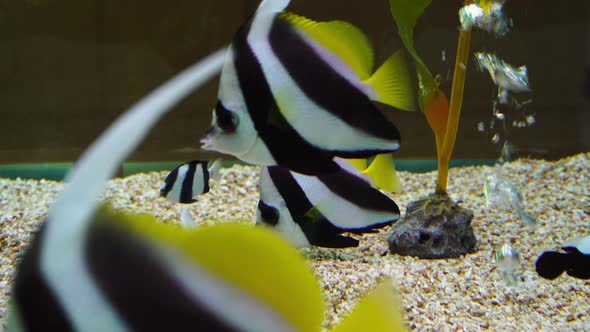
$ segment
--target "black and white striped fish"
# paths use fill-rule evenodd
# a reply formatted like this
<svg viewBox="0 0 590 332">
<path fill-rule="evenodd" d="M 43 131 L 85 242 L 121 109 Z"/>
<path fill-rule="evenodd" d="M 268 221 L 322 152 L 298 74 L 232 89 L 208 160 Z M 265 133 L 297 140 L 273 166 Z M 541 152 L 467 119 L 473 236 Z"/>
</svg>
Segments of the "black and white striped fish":
<svg viewBox="0 0 590 332">
<path fill-rule="evenodd" d="M 564 272 L 573 277 L 581 279 L 590 279 L 590 236 L 571 239 L 560 248 L 566 252 L 564 253 L 556 251 L 544 251 L 536 261 L 536 272 L 543 278 L 552 280 L 557 278 Z"/>
<path fill-rule="evenodd" d="M 192 232 L 170 225 L 158 224 L 153 218 L 127 216 L 104 207 L 98 211 L 91 224 L 84 242 L 83 263 L 56 281 L 47 270 L 66 261 L 68 255 L 64 252 L 64 258 L 47 256 L 43 242 L 48 239 L 43 229 L 34 241 L 20 264 L 16 280 L 13 286 L 9 331 L 200 331 L 319 331 L 322 324 L 323 308 L 322 293 L 304 259 L 274 234 L 244 225 L 222 225 L 218 227 L 204 227 Z M 281 282 L 265 284 L 263 288 L 254 276 L 263 280 L 276 280 Z M 282 305 L 291 301 L 305 302 L 305 307 Z M 55 288 L 55 283 L 64 284 L 65 288 Z M 86 273 L 91 279 L 82 278 Z M 282 269 L 278 271 L 275 267 L 280 265 Z"/>
<path fill-rule="evenodd" d="M 399 219 L 399 209 L 395 202 L 387 196 L 371 186 L 368 180 L 346 161 L 336 160 L 342 167 L 340 171 L 316 176 L 309 176 L 293 172 L 277 166 L 266 167 L 262 170 L 260 182 L 260 200 L 258 204 L 257 224 L 269 225 L 296 246 L 307 246 L 312 245 L 338 248 L 358 246 L 358 240 L 341 234 L 347 232 L 359 234 L 374 231 L 379 228 L 389 225 Z"/>
<path fill-rule="evenodd" d="M 196 196 L 209 192 L 209 181 L 211 177 L 216 178 L 218 175 L 219 161 L 214 162 L 209 169 L 208 166 L 209 161 L 199 160 L 193 160 L 182 164 L 171 171 L 166 177 L 160 191 L 160 196 L 177 203 L 188 204 L 196 202 Z"/>
<path fill-rule="evenodd" d="M 221 77 L 217 104 L 213 112 L 212 125 L 202 140 L 203 148 L 233 155 L 246 162 L 266 166 L 278 165 L 303 174 L 313 175 L 338 171 L 338 165 L 332 161 L 334 156 L 349 158 L 363 158 L 398 150 L 400 142 L 399 131 L 376 107 L 371 101 L 378 101 L 406 111 L 413 109 L 413 100 L 407 71 L 400 51 L 393 55 L 373 74 L 373 52 L 367 37 L 352 24 L 342 21 L 318 22 L 284 11 L 290 0 L 267 0 L 262 2 L 255 14 L 240 28 L 228 50 Z"/>
</svg>

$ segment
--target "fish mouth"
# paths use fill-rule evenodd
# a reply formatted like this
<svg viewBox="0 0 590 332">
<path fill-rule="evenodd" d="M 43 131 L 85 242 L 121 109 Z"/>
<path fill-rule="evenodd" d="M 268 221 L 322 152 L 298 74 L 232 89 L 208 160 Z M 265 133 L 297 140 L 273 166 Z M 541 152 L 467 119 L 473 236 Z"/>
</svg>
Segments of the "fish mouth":
<svg viewBox="0 0 590 332">
<path fill-rule="evenodd" d="M 215 130 L 215 129 L 212 125 L 205 133 L 205 135 L 200 139 L 200 143 L 202 144 L 201 148 L 206 149 L 211 147 Z"/>
<path fill-rule="evenodd" d="M 201 148 L 206 149 L 209 147 L 210 147 L 211 142 L 211 138 L 208 136 L 203 136 L 205 137 L 201 138 L 199 142 L 202 144 Z"/>
</svg>

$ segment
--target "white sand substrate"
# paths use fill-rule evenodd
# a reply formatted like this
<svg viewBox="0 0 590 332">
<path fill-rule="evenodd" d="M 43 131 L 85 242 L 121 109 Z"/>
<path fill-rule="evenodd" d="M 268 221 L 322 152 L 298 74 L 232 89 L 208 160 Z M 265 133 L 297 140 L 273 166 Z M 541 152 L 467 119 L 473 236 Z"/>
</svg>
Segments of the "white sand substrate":
<svg viewBox="0 0 590 332">
<path fill-rule="evenodd" d="M 474 212 L 473 228 L 479 241 L 476 252 L 457 259 L 429 260 L 382 254 L 387 248 L 388 227 L 377 234 L 364 235 L 359 248 L 343 249 L 306 248 L 301 250 L 315 270 L 322 283 L 328 303 L 325 325 L 329 327 L 339 321 L 356 303 L 360 298 L 387 276 L 392 277 L 400 293 L 401 305 L 406 322 L 413 330 L 464 331 L 590 331 L 590 281 L 579 280 L 564 275 L 553 281 L 540 278 L 534 270 L 535 259 L 546 249 L 556 249 L 571 237 L 590 235 L 590 152 L 553 162 L 524 159 L 498 166 L 459 167 L 451 169 L 448 191 L 453 199 Z M 60 182 L 0 179 L 0 316 L 4 316 L 18 258 L 45 217 L 50 206 L 62 186 Z M 254 222 L 258 193 L 258 167 L 234 166 L 222 171 L 222 180 L 213 183 L 211 192 L 202 196 L 191 208 L 197 222 L 209 224 L 217 222 Z M 157 195 L 166 172 L 154 172 L 110 180 L 106 195 L 115 206 L 136 213 L 148 213 L 168 222 L 178 222 L 180 208 Z M 485 178 L 499 171 L 521 189 L 524 209 L 537 218 L 538 227 L 532 231 L 522 222 L 516 212 L 487 208 L 483 189 Z M 392 196 L 404 214 L 407 203 L 432 193 L 437 172 L 419 173 L 399 172 L 404 192 Z M 508 242 L 520 253 L 522 265 L 517 286 L 506 286 L 494 260 L 494 252 Z"/>
</svg>

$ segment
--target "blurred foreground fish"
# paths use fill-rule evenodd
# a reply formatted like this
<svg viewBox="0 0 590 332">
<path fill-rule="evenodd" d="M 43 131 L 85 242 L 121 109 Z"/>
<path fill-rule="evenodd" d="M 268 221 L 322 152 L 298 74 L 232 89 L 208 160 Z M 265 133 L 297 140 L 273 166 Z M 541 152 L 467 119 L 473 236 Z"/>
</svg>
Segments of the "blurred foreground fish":
<svg viewBox="0 0 590 332">
<path fill-rule="evenodd" d="M 33 240 L 19 264 L 12 290 L 7 322 L 9 331 L 209 331 L 321 331 L 325 307 L 321 290 L 305 260 L 284 241 L 269 231 L 237 224 L 206 227 L 188 231 L 171 225 L 158 224 L 150 216 L 128 216 L 104 206 L 97 209 L 98 197 L 119 165 L 141 141 L 163 113 L 217 72 L 221 66 L 223 54 L 217 53 L 180 74 L 135 105 L 107 129 L 86 151 L 66 177 L 66 184 L 49 212 L 47 221 Z M 372 331 L 401 331 L 403 327 L 390 289 L 385 285 L 373 292 L 333 331 L 358 331 L 362 325 Z"/>
<path fill-rule="evenodd" d="M 557 278 L 564 272 L 573 277 L 581 279 L 590 279 L 590 236 L 571 239 L 560 248 L 566 252 L 564 253 L 556 251 L 544 251 L 536 261 L 536 272 L 543 278 L 552 280 Z"/>
<path fill-rule="evenodd" d="M 118 167 L 143 139 L 161 116 L 181 99 L 219 72 L 223 62 L 223 54 L 219 51 L 182 72 L 134 105 L 131 109 L 119 117 L 84 153 L 65 178 L 65 186 L 48 212 L 47 221 L 34 239 L 18 267 L 9 316 L 9 331 L 96 331 L 100 330 L 117 331 L 128 330 L 119 313 L 114 310 L 98 284 L 88 263 L 94 250 L 88 250 L 90 235 L 95 228 L 97 199 L 106 186 L 106 182 L 115 172 Z M 119 274 L 107 265 L 97 266 L 117 278 L 125 278 L 125 274 Z M 122 248 L 114 246 L 105 248 L 108 253 Z M 129 312 L 134 313 L 134 302 L 128 303 Z M 120 232 L 114 229 L 112 235 L 115 239 Z M 125 289 L 120 289 L 120 294 L 125 294 Z"/>
<path fill-rule="evenodd" d="M 180 331 L 190 329 L 205 331 L 284 331 L 293 329 L 300 331 L 319 331 L 322 321 L 323 304 L 320 290 L 306 262 L 285 243 L 274 235 L 248 226 L 226 225 L 203 227 L 191 232 L 169 225 L 158 224 L 150 217 L 127 216 L 102 207 L 92 220 L 85 243 L 84 266 L 93 280 L 84 286 L 92 289 L 102 303 L 85 302 L 86 310 L 108 313 L 110 320 L 98 320 L 90 315 L 66 308 L 59 298 L 66 297 L 79 297 L 79 301 L 85 300 L 76 290 L 79 267 L 62 276 L 61 282 L 71 284 L 69 291 L 62 293 L 50 288 L 40 267 L 43 256 L 40 245 L 44 237 L 43 231 L 21 263 L 13 291 L 13 298 L 19 321 L 14 323 L 28 331 L 99 331 Z M 289 301 L 305 304 L 304 308 L 316 315 L 301 316 L 300 308 L 289 305 Z M 50 264 L 60 265 L 64 260 L 53 256 Z M 260 280 L 275 280 L 281 282 L 260 284 Z"/>
<path fill-rule="evenodd" d="M 399 131 L 377 108 L 371 101 L 378 101 L 403 110 L 413 110 L 413 99 L 408 75 L 401 52 L 394 53 L 373 75 L 373 51 L 366 36 L 352 24 L 342 21 L 318 22 L 284 11 L 290 0 L 264 0 L 255 14 L 239 29 L 227 54 L 220 81 L 218 102 L 213 112 L 212 125 L 201 142 L 204 148 L 234 155 L 244 161 L 263 166 L 277 165 L 302 174 L 314 175 L 336 171 L 340 168 L 332 159 L 336 156 L 347 158 L 365 158 L 398 150 L 400 143 Z"/>
<path fill-rule="evenodd" d="M 307 246 L 312 245 L 339 248 L 358 246 L 358 240 L 341 234 L 347 232 L 359 234 L 373 232 L 377 229 L 391 224 L 399 219 L 399 209 L 395 202 L 387 196 L 371 186 L 370 180 L 359 172 L 346 160 L 337 160 L 342 167 L 338 172 L 314 176 L 309 176 L 293 172 L 277 166 L 263 168 L 260 177 L 260 200 L 258 204 L 257 224 L 269 225 L 296 246 Z"/>
</svg>

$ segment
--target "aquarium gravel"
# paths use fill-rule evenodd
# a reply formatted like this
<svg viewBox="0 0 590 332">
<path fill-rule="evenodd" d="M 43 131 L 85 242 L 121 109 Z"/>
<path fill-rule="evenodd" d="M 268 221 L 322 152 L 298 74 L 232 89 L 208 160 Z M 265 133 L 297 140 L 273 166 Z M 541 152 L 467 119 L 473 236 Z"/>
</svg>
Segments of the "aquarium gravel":
<svg viewBox="0 0 590 332">
<path fill-rule="evenodd" d="M 521 330 L 566 331 L 584 331 L 590 326 L 590 281 L 579 280 L 564 275 L 553 281 L 542 279 L 534 272 L 534 261 L 545 249 L 555 249 L 571 237 L 590 235 L 590 152 L 553 162 L 524 159 L 502 165 L 452 168 L 448 190 L 453 199 L 474 212 L 473 228 L 479 240 L 476 252 L 457 259 L 425 260 L 386 254 L 388 227 L 376 234 L 364 235 L 358 248 L 346 249 L 305 248 L 300 250 L 308 259 L 321 281 L 329 305 L 325 321 L 326 328 L 335 324 L 355 305 L 356 301 L 387 276 L 391 276 L 399 293 L 406 322 L 414 330 L 484 330 L 509 331 Z M 61 183 L 50 181 L 0 179 L 0 244 L 1 248 L 0 297 L 0 315 L 4 316 L 16 261 L 45 217 L 48 209 L 62 187 Z M 212 181 L 210 193 L 201 196 L 191 208 L 197 223 L 236 222 L 254 223 L 258 194 L 258 167 L 235 166 L 222 171 L 221 181 Z M 180 206 L 157 196 L 166 172 L 133 175 L 127 178 L 111 180 L 105 195 L 117 207 L 136 213 L 149 213 L 166 222 L 178 223 Z M 501 167 L 502 174 L 519 187 L 522 193 L 524 210 L 537 218 L 538 227 L 533 229 L 522 223 L 516 211 L 487 209 L 483 189 L 485 178 L 499 171 Z M 404 191 L 393 197 L 404 213 L 406 204 L 432 193 L 436 178 L 436 172 L 418 174 L 399 171 Z M 510 244 L 519 253 L 522 263 L 516 286 L 506 286 L 493 255 L 505 244 Z"/>
</svg>

